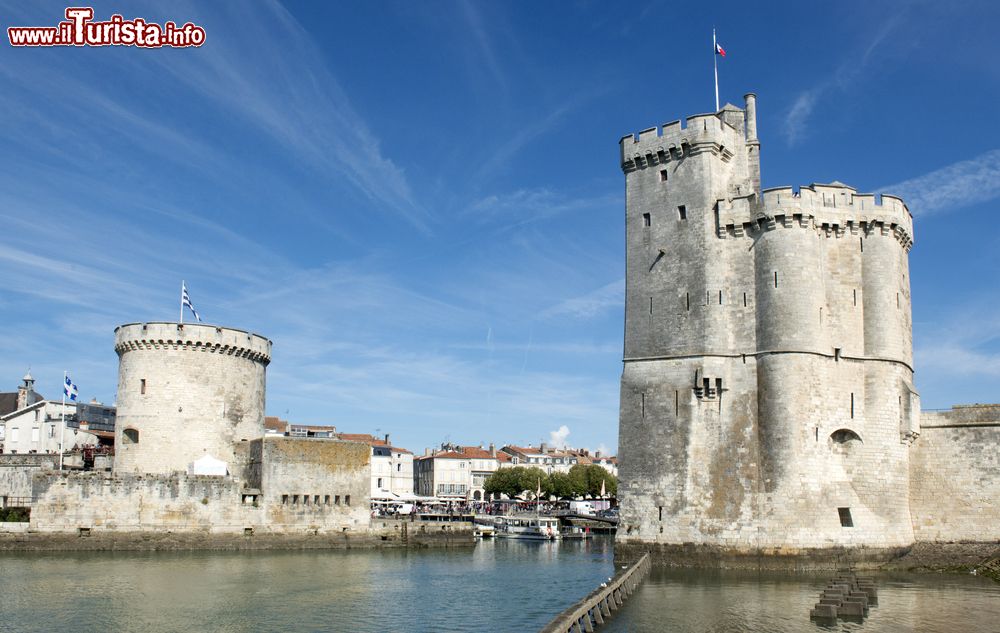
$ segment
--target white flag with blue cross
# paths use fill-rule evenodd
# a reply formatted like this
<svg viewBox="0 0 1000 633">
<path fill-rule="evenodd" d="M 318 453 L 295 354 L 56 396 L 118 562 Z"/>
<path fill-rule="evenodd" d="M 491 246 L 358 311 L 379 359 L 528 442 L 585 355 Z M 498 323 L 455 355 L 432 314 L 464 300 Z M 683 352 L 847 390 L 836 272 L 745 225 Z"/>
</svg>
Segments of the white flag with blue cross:
<svg viewBox="0 0 1000 633">
<path fill-rule="evenodd" d="M 64 383 L 64 396 L 72 401 L 76 401 L 78 396 L 78 388 L 67 375 Z"/>
<path fill-rule="evenodd" d="M 201 321 L 200 317 L 193 305 L 190 299 L 186 286 L 185 282 L 182 282 L 182 311 L 184 306 L 185 307 L 189 308 L 194 316 L 198 322 L 202 322 Z"/>
</svg>

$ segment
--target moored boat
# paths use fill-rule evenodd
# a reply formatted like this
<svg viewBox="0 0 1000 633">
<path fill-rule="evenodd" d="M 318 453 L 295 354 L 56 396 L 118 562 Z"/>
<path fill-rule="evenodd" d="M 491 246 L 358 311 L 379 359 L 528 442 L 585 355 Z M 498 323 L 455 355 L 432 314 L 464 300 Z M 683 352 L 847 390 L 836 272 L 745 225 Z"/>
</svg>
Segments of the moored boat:
<svg viewBox="0 0 1000 633">
<path fill-rule="evenodd" d="M 496 517 L 495 522 L 496 529 L 495 533 L 497 538 L 509 538 L 531 540 L 557 540 L 561 537 L 558 519 L 553 517 L 529 516 L 502 516 Z"/>
</svg>

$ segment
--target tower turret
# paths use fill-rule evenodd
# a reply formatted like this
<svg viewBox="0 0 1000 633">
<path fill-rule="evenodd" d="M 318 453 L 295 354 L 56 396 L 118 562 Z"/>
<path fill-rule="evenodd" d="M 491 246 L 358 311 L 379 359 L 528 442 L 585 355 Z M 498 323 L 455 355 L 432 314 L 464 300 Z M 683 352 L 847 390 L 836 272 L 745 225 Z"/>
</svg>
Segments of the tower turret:
<svg viewBox="0 0 1000 633">
<path fill-rule="evenodd" d="M 897 547 L 913 542 L 908 505 L 908 438 L 917 397 L 912 382 L 909 290 L 906 261 L 912 238 L 912 217 L 898 197 L 864 195 L 841 183 L 761 191 L 755 94 L 745 95 L 745 111 L 730 105 L 712 115 L 700 115 L 624 137 L 620 143 L 626 186 L 626 315 L 620 418 L 622 523 L 618 533 L 619 545 L 700 543 L 730 551 L 759 552 L 776 548 Z"/>
<path fill-rule="evenodd" d="M 271 342 L 265 338 L 245 331 L 201 324 L 157 323 L 138 323 L 119 326 L 115 331 L 115 350 L 120 358 L 117 400 L 115 472 L 162 473 L 187 470 L 192 463 L 207 454 L 226 462 L 233 473 L 237 443 L 263 437 L 266 367 L 270 361 Z"/>
</svg>

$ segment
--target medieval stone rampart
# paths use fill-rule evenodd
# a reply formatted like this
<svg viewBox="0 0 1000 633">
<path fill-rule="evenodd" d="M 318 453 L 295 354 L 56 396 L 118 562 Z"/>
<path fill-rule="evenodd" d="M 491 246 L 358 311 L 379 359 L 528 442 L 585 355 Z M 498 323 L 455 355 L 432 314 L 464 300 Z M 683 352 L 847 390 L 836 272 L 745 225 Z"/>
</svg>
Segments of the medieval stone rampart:
<svg viewBox="0 0 1000 633">
<path fill-rule="evenodd" d="M 915 538 L 923 542 L 1000 541 L 1000 404 L 959 406 L 943 411 L 926 411 L 922 413 L 919 439 L 914 444 L 910 462 L 911 478 L 910 496 Z"/>
</svg>

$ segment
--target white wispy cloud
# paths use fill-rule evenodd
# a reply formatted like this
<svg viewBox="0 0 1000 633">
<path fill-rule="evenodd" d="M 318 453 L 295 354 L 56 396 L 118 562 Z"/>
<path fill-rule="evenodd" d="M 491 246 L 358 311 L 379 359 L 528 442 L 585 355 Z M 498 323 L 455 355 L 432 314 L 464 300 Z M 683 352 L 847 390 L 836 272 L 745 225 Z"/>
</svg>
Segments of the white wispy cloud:
<svg viewBox="0 0 1000 633">
<path fill-rule="evenodd" d="M 879 191 L 901 196 L 915 215 L 926 215 L 957 210 L 970 205 L 988 201 L 1000 197 L 1000 148 L 985 153 L 972 159 L 960 161 L 942 168 L 914 178 L 880 188 Z"/>
<path fill-rule="evenodd" d="M 468 0 L 463 0 L 459 3 L 464 21 L 465 31 L 472 36 L 474 43 L 490 74 L 502 90 L 506 91 L 508 82 L 497 55 L 492 40 L 485 27 L 483 17 L 475 3 Z"/>
<path fill-rule="evenodd" d="M 420 230 L 429 231 L 430 214 L 416 199 L 403 169 L 383 152 L 381 139 L 372 131 L 326 64 L 307 30 L 279 3 L 271 1 L 256 5 L 252 12 L 237 5 L 224 16 L 232 29 L 213 35 L 212 47 L 206 47 L 198 57 L 162 56 L 151 58 L 177 79 L 254 125 L 298 158 L 306 160 L 313 169 L 345 179 L 367 198 L 405 218 Z M 230 37 L 229 33 L 239 34 L 238 39 Z"/>
<path fill-rule="evenodd" d="M 802 92 L 798 95 L 786 115 L 783 125 L 783 132 L 788 143 L 794 146 L 804 135 L 808 120 L 815 106 L 817 97 L 826 89 L 821 87 L 816 87 Z"/>
<path fill-rule="evenodd" d="M 845 92 L 851 89 L 860 78 L 873 57 L 874 53 L 885 40 L 901 23 L 903 16 L 901 12 L 890 16 L 873 36 L 861 54 L 853 53 L 835 69 L 830 78 L 819 82 L 799 92 L 787 110 L 783 121 L 781 130 L 788 144 L 794 145 L 801 141 L 807 134 L 809 119 L 821 98 L 826 96 L 831 92 Z"/>
<path fill-rule="evenodd" d="M 591 318 L 612 309 L 624 309 L 625 278 L 604 285 L 587 294 L 565 300 L 543 311 L 541 316 L 547 318 L 565 315 L 582 319 Z"/>
<path fill-rule="evenodd" d="M 507 230 L 527 224 L 546 220 L 565 213 L 590 209 L 615 209 L 623 204 L 620 194 L 607 194 L 590 197 L 570 197 L 545 188 L 519 189 L 511 192 L 492 194 L 475 201 L 462 213 L 485 223 L 492 222 L 502 224 L 502 230 Z"/>
</svg>

